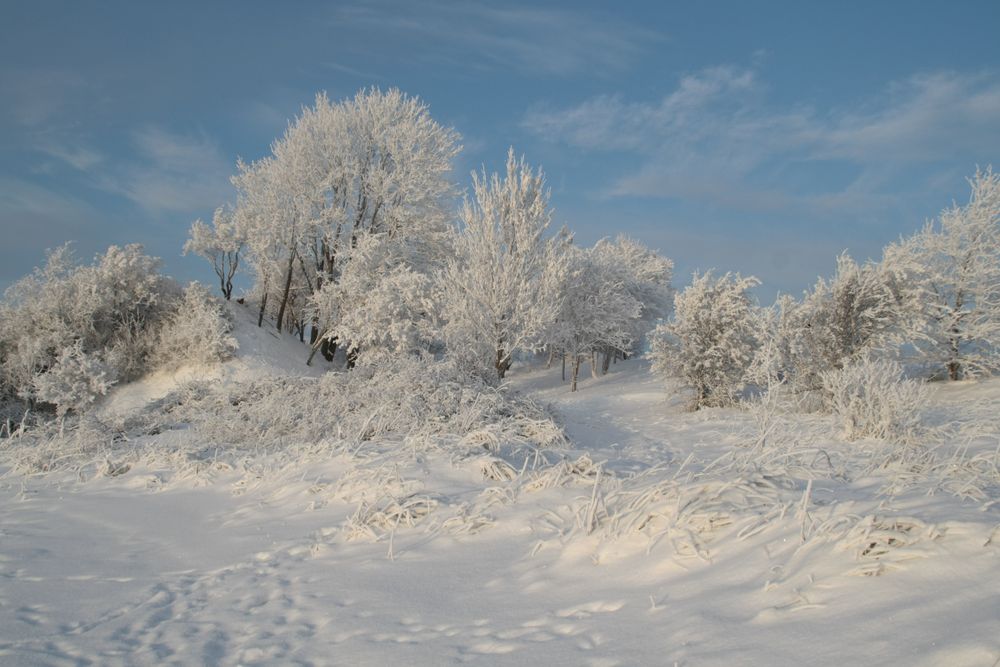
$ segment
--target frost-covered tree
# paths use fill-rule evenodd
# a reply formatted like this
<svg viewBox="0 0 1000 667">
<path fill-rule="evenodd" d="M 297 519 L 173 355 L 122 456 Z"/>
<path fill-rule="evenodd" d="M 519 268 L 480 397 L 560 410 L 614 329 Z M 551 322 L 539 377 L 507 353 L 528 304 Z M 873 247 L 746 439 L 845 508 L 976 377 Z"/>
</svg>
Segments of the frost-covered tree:
<svg viewBox="0 0 1000 667">
<path fill-rule="evenodd" d="M 239 193 L 236 215 L 246 235 L 249 260 L 258 281 L 252 290 L 262 301 L 261 321 L 269 300 L 275 305 L 277 324 L 281 328 L 290 303 L 298 304 L 298 311 L 304 313 L 307 297 L 338 279 L 355 248 L 366 234 L 380 234 L 405 249 L 404 260 L 415 267 L 437 253 L 447 230 L 447 202 L 455 191 L 450 181 L 451 161 L 460 149 L 456 132 L 433 121 L 426 104 L 395 89 L 384 92 L 373 88 L 341 102 L 332 102 L 324 95 L 317 96 L 314 107 L 306 108 L 272 147 L 271 156 L 248 165 L 243 163 L 234 181 Z"/>
<path fill-rule="evenodd" d="M 628 329 L 630 345 L 634 345 L 655 326 L 656 322 L 670 314 L 674 293 L 671 283 L 673 271 L 673 262 L 638 242 L 620 234 L 614 241 L 603 239 L 597 243 L 591 252 L 592 260 L 601 265 L 608 278 L 605 282 L 609 287 L 613 284 L 625 302 L 625 310 L 629 309 L 628 302 L 634 301 L 641 305 L 639 314 L 628 319 L 625 325 Z M 604 358 L 602 372 L 607 372 L 611 356 L 617 353 L 625 354 L 632 351 L 627 348 L 619 348 L 608 345 L 603 348 Z"/>
<path fill-rule="evenodd" d="M 260 299 L 259 326 L 262 322 L 269 300 L 278 304 L 275 320 L 279 332 L 284 327 L 286 310 L 293 286 L 299 249 L 304 233 L 304 223 L 294 204 L 294 190 L 297 186 L 288 170 L 272 156 L 248 164 L 242 162 L 238 163 L 239 173 L 232 178 L 238 192 L 237 206 L 235 211 L 239 232 L 246 240 L 248 259 L 258 281 L 254 290 Z"/>
<path fill-rule="evenodd" d="M 780 351 L 783 356 L 776 369 L 783 380 L 802 390 L 816 390 L 821 386 L 820 373 L 840 368 L 877 350 L 892 347 L 903 315 L 902 298 L 895 277 L 881 265 L 870 262 L 860 265 L 844 252 L 837 259 L 836 273 L 831 280 L 820 279 L 799 303 L 787 298 L 779 300 L 777 317 L 770 332 L 780 339 L 773 351 Z"/>
<path fill-rule="evenodd" d="M 230 300 L 233 288 L 232 282 L 239 265 L 239 256 L 244 244 L 243 231 L 235 222 L 232 209 L 221 207 L 215 211 L 211 227 L 199 219 L 193 223 L 189 233 L 189 237 L 184 246 L 184 254 L 192 252 L 209 261 L 219 281 L 221 291 L 226 300 Z"/>
<path fill-rule="evenodd" d="M 954 205 L 942 212 L 937 222 L 929 222 L 916 234 L 886 248 L 883 263 L 898 276 L 914 316 L 907 333 L 908 341 L 925 362 L 946 372 L 950 380 L 956 380 L 997 371 L 1000 367 L 1000 175 L 988 169 L 977 173 L 970 181 L 972 191 L 969 202 L 963 206 Z"/>
<path fill-rule="evenodd" d="M 545 341 L 549 346 L 562 352 L 571 362 L 571 391 L 576 391 L 581 363 L 585 357 L 591 356 L 592 373 L 596 375 L 595 357 L 599 351 L 616 350 L 628 350 L 634 339 L 635 324 L 643 315 L 643 303 L 629 291 L 628 273 L 618 261 L 615 253 L 607 252 L 605 248 L 583 249 L 567 243 L 562 252 L 568 264 L 568 269 L 563 272 L 559 288 L 560 299 L 557 314 L 545 331 Z"/>
<path fill-rule="evenodd" d="M 518 161 L 512 148 L 508 152 L 505 176 L 473 173 L 473 198 L 465 201 L 461 211 L 462 228 L 453 239 L 454 252 L 442 271 L 439 280 L 446 341 L 452 354 L 467 355 L 479 370 L 492 367 L 498 378 L 502 379 L 519 351 L 537 347 L 542 333 L 555 317 L 559 306 L 559 281 L 565 262 L 560 252 L 561 244 L 545 237 L 552 215 L 542 172 L 533 170 L 522 158 Z"/>
<path fill-rule="evenodd" d="M 314 295 L 311 303 L 312 313 L 322 332 L 313 344 L 313 354 L 326 342 L 348 341 L 350 349 L 363 356 L 366 362 L 379 358 L 394 358 L 429 350 L 436 340 L 439 326 L 435 318 L 431 281 L 427 275 L 418 272 L 400 258 L 397 246 L 389 241 L 384 234 L 369 234 L 359 241 L 337 282 L 328 282 Z"/>
<path fill-rule="evenodd" d="M 233 326 L 230 314 L 225 305 L 212 297 L 207 288 L 194 281 L 186 287 L 173 313 L 168 316 L 158 336 L 153 356 L 155 367 L 171 369 L 188 364 L 202 365 L 216 363 L 231 358 L 239 346 L 232 332 Z"/>
<path fill-rule="evenodd" d="M 729 273 L 717 278 L 710 272 L 703 275 L 695 274 L 692 283 L 675 297 L 674 314 L 670 321 L 657 327 L 650 352 L 654 372 L 666 378 L 676 378 L 695 392 L 693 408 L 729 405 L 737 399 L 745 386 L 747 375 L 759 343 L 758 320 L 749 290 L 760 283 L 756 278 Z"/>
</svg>

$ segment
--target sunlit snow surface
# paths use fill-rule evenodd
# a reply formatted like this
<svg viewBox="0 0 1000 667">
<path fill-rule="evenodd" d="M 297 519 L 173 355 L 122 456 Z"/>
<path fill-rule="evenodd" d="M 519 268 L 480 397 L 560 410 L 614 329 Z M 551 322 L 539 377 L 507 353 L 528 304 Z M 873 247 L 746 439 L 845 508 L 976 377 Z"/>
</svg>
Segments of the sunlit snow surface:
<svg viewBox="0 0 1000 667">
<path fill-rule="evenodd" d="M 641 360 L 614 364 L 608 377 L 584 379 L 575 395 L 559 382 L 559 368 L 519 371 L 511 383 L 554 409 L 573 444 L 529 465 L 514 452 L 407 450 L 405 445 L 377 448 L 377 456 L 314 453 L 297 464 L 170 468 L 167 464 L 136 464 L 120 475 L 112 468 L 28 476 L 8 472 L 0 481 L 0 663 L 5 665 L 316 664 L 776 665 L 993 665 L 1000 657 L 1000 489 L 996 452 L 1000 430 L 1000 381 L 935 386 L 936 410 L 927 417 L 940 431 L 927 452 L 896 452 L 883 442 L 842 442 L 829 416 L 766 416 L 726 409 L 685 413 L 682 399 L 670 398 Z M 300 368 L 302 345 L 243 325 L 240 358 L 208 374 L 230 382 Z M 184 374 L 121 387 L 101 409 L 127 411 L 168 391 Z M 504 470 L 506 461 L 515 479 L 484 479 L 483 469 Z"/>
</svg>

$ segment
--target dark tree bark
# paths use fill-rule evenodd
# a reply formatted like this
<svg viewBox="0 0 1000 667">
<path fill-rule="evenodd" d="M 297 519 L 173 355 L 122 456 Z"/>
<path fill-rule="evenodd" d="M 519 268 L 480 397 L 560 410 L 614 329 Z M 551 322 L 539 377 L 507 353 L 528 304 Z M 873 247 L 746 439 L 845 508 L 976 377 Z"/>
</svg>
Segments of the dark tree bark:
<svg viewBox="0 0 1000 667">
<path fill-rule="evenodd" d="M 260 307 L 258 317 L 258 327 L 261 327 L 264 316 L 266 310 L 267 300 L 268 299 L 267 282 L 265 281 L 263 289 L 265 290 L 261 299 Z"/>
<path fill-rule="evenodd" d="M 282 326 L 287 305 L 292 281 L 295 256 L 294 249 L 290 254 L 281 301 L 279 307 L 276 324 L 279 332 L 282 331 Z"/>
</svg>

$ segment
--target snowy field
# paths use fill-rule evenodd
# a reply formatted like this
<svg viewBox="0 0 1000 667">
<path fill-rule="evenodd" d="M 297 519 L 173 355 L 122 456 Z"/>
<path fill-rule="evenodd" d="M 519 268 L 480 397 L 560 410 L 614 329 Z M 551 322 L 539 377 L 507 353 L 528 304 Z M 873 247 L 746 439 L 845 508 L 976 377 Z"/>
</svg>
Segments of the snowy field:
<svg viewBox="0 0 1000 667">
<path fill-rule="evenodd" d="M 558 368 L 515 369 L 509 384 L 552 410 L 568 435 L 545 446 L 513 445 L 483 429 L 454 442 L 363 437 L 353 446 L 289 442 L 286 450 L 235 451 L 196 440 L 202 432 L 183 423 L 81 452 L 72 464 L 29 462 L 15 439 L 0 440 L 0 663 L 7 665 L 299 664 L 796 665 L 996 665 L 1000 656 L 1000 380 L 935 384 L 926 443 L 906 447 L 873 441 L 844 442 L 831 416 L 785 415 L 765 408 L 685 410 L 641 360 L 629 360 L 596 380 L 586 372 L 575 395 L 560 381 Z M 222 389 L 280 372 L 302 372 L 302 346 L 240 321 L 240 356 L 215 370 L 162 374 L 116 388 L 96 411 L 111 421 L 146 409 L 189 379 L 211 380 Z"/>
</svg>

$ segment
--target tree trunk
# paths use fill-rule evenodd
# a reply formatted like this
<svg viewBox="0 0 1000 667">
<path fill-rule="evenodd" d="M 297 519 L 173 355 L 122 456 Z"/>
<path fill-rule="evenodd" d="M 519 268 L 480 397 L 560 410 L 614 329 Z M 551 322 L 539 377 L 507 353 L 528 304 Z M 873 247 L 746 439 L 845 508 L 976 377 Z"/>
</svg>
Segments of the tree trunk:
<svg viewBox="0 0 1000 667">
<path fill-rule="evenodd" d="M 611 361 L 612 356 L 614 353 L 610 348 L 606 349 L 603 359 L 601 374 L 604 375 L 608 373 Z"/>
<path fill-rule="evenodd" d="M 266 310 L 266 306 L 268 297 L 267 287 L 267 283 L 265 281 L 264 288 L 264 292 L 261 301 L 258 318 L 258 327 L 261 327 L 264 316 Z"/>
<path fill-rule="evenodd" d="M 590 362 L 591 368 L 592 377 L 596 379 L 599 375 L 598 371 L 597 362 L 598 352 L 594 348 L 591 352 Z"/>
<path fill-rule="evenodd" d="M 581 355 L 577 354 L 578 355 L 574 355 L 574 360 L 572 372 L 571 392 L 575 392 L 577 389 L 577 383 L 581 361 Z"/>
<path fill-rule="evenodd" d="M 293 270 L 295 255 L 294 250 L 290 254 L 289 261 L 286 272 L 285 284 L 283 290 L 282 297 L 278 312 L 276 324 L 279 332 L 282 331 L 282 326 L 285 312 L 290 292 L 293 274 Z"/>
<path fill-rule="evenodd" d="M 550 347 L 547 361 L 546 368 L 551 368 L 554 359 L 555 353 L 555 347 Z"/>
<path fill-rule="evenodd" d="M 503 380 L 507 371 L 511 365 L 511 359 L 504 354 L 504 350 L 501 348 L 497 348 L 496 355 L 495 367 L 498 373 L 498 379 Z"/>
<path fill-rule="evenodd" d="M 562 357 L 562 381 L 565 382 L 566 380 L 566 356 L 565 352 L 563 352 Z"/>
<path fill-rule="evenodd" d="M 960 345 L 960 340 L 957 329 L 952 328 L 953 337 L 949 340 L 950 356 L 950 360 L 947 366 L 950 380 L 955 381 L 961 379 L 962 371 L 961 364 L 958 360 Z"/>
</svg>

